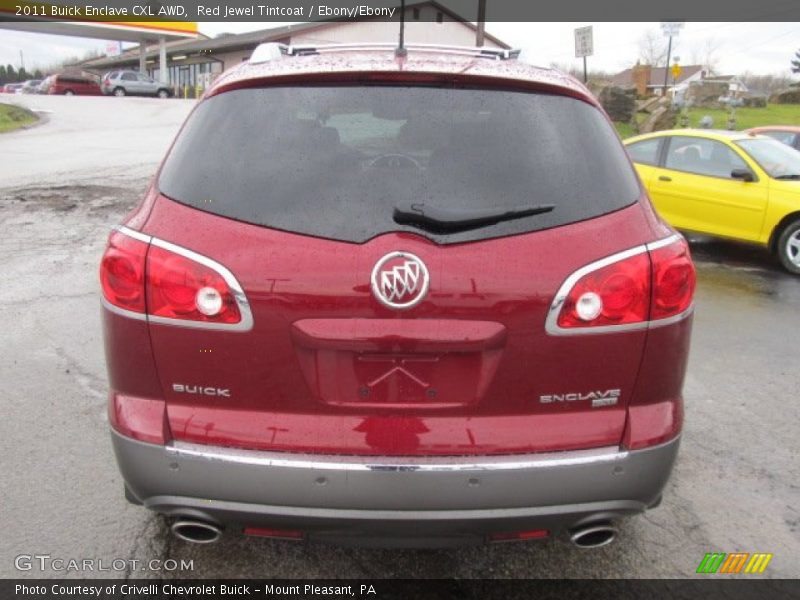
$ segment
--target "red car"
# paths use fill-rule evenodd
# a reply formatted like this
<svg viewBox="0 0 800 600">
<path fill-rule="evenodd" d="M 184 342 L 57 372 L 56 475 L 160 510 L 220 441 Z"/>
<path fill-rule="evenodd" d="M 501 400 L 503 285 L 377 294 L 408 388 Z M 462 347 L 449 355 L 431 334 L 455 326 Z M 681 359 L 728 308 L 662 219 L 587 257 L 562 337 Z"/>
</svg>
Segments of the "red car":
<svg viewBox="0 0 800 600">
<path fill-rule="evenodd" d="M 797 150 L 800 150 L 800 127 L 788 125 L 778 125 L 774 126 L 765 126 L 748 129 L 748 133 L 764 135 L 771 137 Z"/>
<path fill-rule="evenodd" d="M 602 546 L 615 538 L 615 519 L 657 506 L 677 453 L 683 417 L 682 387 L 689 348 L 695 275 L 686 241 L 657 217 L 613 128 L 594 97 L 572 77 L 527 64 L 515 51 L 409 45 L 403 53 L 384 45 L 300 47 L 267 44 L 215 82 L 185 123 L 139 207 L 111 234 L 101 267 L 112 439 L 128 499 L 169 516 L 173 533 L 185 540 L 210 543 L 225 534 L 414 546 L 539 539 L 567 532 L 577 546 Z"/>
<path fill-rule="evenodd" d="M 59 74 L 53 76 L 49 82 L 48 93 L 52 95 L 65 95 L 69 96 L 76 95 L 103 95 L 98 83 L 92 79 L 78 75 Z"/>
</svg>

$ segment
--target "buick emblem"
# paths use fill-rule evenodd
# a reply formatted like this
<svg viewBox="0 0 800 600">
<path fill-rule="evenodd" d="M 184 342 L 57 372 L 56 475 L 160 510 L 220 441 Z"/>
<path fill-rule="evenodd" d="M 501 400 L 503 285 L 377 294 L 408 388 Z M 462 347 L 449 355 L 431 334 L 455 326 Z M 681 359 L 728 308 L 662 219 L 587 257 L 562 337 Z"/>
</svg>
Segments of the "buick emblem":
<svg viewBox="0 0 800 600">
<path fill-rule="evenodd" d="M 371 277 L 371 285 L 374 296 L 384 305 L 396 309 L 406 309 L 414 306 L 423 300 L 427 293 L 429 285 L 429 275 L 426 265 L 416 256 L 406 252 L 396 251 L 383 256 L 374 266 Z"/>
</svg>

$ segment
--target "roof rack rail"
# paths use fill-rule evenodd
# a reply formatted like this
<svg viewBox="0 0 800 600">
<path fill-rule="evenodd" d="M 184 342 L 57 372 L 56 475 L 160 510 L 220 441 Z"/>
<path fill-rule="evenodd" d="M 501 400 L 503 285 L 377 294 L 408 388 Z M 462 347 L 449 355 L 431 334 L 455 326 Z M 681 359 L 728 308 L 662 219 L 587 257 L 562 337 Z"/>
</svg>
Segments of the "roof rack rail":
<svg viewBox="0 0 800 600">
<path fill-rule="evenodd" d="M 397 46 L 392 43 L 355 43 L 312 45 L 288 45 L 276 43 L 264 43 L 259 45 L 250 57 L 249 63 L 258 63 L 277 59 L 283 56 L 304 56 L 328 53 L 354 51 L 393 50 Z M 407 49 L 419 52 L 433 52 L 437 53 L 488 58 L 498 60 L 506 60 L 518 58 L 520 54 L 520 49 L 509 49 L 429 44 L 412 44 L 403 45 Z"/>
</svg>

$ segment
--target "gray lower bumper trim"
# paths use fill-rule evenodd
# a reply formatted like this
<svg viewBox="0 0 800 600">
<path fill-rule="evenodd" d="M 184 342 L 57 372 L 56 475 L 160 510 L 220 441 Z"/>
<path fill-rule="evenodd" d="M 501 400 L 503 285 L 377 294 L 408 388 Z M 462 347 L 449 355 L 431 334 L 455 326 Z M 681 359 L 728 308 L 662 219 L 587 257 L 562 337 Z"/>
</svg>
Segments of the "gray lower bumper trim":
<svg viewBox="0 0 800 600">
<path fill-rule="evenodd" d="M 472 530 L 501 522 L 511 525 L 542 523 L 552 528 L 573 525 L 584 520 L 640 512 L 657 501 L 671 471 L 679 443 L 678 439 L 656 447 L 626 452 L 615 448 L 518 456 L 479 457 L 391 458 L 326 456 L 259 452 L 176 443 L 166 447 L 133 440 L 112 432 L 112 440 L 127 489 L 147 507 L 168 514 L 183 514 L 230 523 L 306 526 L 322 530 L 371 524 L 400 531 L 410 522 L 425 522 L 431 532 Z"/>
</svg>

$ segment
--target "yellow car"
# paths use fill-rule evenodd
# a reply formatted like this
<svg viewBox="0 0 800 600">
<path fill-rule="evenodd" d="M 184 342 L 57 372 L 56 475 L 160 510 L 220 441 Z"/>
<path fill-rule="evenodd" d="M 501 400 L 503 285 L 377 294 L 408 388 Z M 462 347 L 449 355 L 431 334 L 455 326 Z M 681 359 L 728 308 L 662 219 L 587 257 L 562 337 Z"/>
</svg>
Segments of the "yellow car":
<svg viewBox="0 0 800 600">
<path fill-rule="evenodd" d="M 679 229 L 759 244 L 774 252 L 788 271 L 800 275 L 800 152 L 769 137 L 739 132 L 683 129 L 657 132 L 628 138 L 624 143 L 655 206 L 663 218 Z"/>
</svg>

